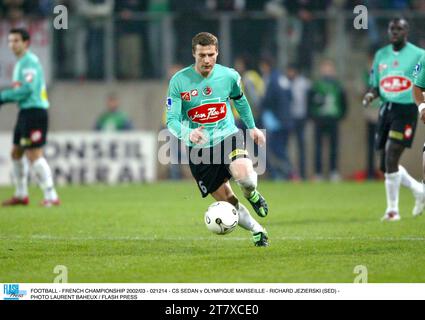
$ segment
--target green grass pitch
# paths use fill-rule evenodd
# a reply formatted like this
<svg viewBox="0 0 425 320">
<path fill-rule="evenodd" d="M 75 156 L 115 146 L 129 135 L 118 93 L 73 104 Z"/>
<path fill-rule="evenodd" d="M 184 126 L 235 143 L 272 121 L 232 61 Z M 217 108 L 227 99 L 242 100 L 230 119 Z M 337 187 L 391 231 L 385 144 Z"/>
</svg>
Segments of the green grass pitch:
<svg viewBox="0 0 425 320">
<path fill-rule="evenodd" d="M 259 220 L 269 230 L 270 248 L 255 248 L 251 242 L 249 233 L 241 228 L 226 236 L 215 236 L 204 227 L 203 214 L 213 198 L 202 199 L 194 182 L 183 182 L 111 187 L 103 186 L 84 186 L 59 188 L 63 204 L 60 208 L 40 209 L 41 191 L 31 188 L 32 202 L 28 208 L 0 208 L 0 282 L 52 282 L 57 275 L 53 272 L 56 265 L 67 266 L 69 282 L 178 282 L 187 283 L 223 282 L 258 283 L 311 283 L 352 282 L 356 276 L 354 270 L 357 265 L 367 266 L 369 282 L 425 282 L 425 216 L 414 219 L 411 214 L 414 201 L 410 191 L 402 189 L 400 198 L 402 221 L 394 223 L 381 223 L 380 219 L 385 209 L 384 182 L 359 184 L 353 183 L 330 184 L 326 183 L 282 183 L 260 182 L 260 190 L 269 202 L 270 210 L 269 217 Z M 0 188 L 0 199 L 11 196 L 12 188 Z M 239 196 L 240 191 L 233 186 Z"/>
</svg>

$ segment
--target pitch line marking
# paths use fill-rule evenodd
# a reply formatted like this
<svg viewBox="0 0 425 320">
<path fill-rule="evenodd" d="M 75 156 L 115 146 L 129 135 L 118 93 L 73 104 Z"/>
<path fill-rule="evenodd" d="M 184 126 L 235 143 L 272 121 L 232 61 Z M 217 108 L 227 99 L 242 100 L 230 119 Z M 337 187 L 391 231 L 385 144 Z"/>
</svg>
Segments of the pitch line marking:
<svg viewBox="0 0 425 320">
<path fill-rule="evenodd" d="M 160 237 L 156 236 L 148 237 L 131 236 L 115 237 L 101 237 L 83 236 L 79 237 L 73 236 L 68 237 L 45 235 L 39 234 L 41 235 L 25 236 L 0 236 L 0 240 L 37 240 L 60 241 L 156 241 L 160 240 L 167 241 L 200 241 L 213 240 L 214 236 L 210 237 Z M 386 237 L 305 237 L 289 236 L 287 237 L 272 237 L 271 240 L 286 241 L 383 241 L 387 242 L 406 241 L 425 241 L 425 237 Z M 214 238 L 227 241 L 245 241 L 250 238 L 248 237 L 224 237 Z"/>
</svg>

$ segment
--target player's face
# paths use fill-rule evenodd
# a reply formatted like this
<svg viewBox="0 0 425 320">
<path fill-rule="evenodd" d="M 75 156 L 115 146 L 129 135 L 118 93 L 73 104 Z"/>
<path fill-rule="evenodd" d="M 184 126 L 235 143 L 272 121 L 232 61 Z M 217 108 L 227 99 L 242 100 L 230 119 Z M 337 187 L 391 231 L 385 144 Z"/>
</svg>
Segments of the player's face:
<svg viewBox="0 0 425 320">
<path fill-rule="evenodd" d="M 24 42 L 22 39 L 22 35 L 13 33 L 8 35 L 8 41 L 9 47 L 16 56 L 20 56 L 26 50 L 28 46 L 28 42 Z"/>
<path fill-rule="evenodd" d="M 407 37 L 408 32 L 407 25 L 403 20 L 401 20 L 394 22 L 394 21 L 389 24 L 389 28 L 388 30 L 390 41 L 393 45 L 399 45 L 405 42 Z"/>
<path fill-rule="evenodd" d="M 212 45 L 206 46 L 197 45 L 195 51 L 193 55 L 195 59 L 195 66 L 196 70 L 204 76 L 207 76 L 211 72 L 215 65 L 217 60 L 218 55 L 218 51 L 216 46 Z"/>
</svg>

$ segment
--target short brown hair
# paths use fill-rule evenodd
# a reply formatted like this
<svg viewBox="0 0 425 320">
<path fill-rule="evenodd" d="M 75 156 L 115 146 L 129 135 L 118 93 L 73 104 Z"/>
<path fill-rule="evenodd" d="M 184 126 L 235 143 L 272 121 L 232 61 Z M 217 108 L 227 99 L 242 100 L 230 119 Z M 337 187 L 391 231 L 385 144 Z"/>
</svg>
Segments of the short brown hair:
<svg viewBox="0 0 425 320">
<path fill-rule="evenodd" d="M 192 40 L 192 52 L 196 52 L 196 47 L 197 45 L 206 46 L 214 45 L 218 51 L 218 41 L 217 37 L 210 33 L 206 32 L 202 32 L 195 35 L 195 36 Z"/>
</svg>

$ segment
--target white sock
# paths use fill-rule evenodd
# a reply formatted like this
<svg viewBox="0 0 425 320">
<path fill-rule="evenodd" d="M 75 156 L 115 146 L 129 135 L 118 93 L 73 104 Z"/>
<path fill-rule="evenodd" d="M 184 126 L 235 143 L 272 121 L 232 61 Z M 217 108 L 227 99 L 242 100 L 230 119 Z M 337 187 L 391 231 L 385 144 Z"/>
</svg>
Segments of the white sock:
<svg viewBox="0 0 425 320">
<path fill-rule="evenodd" d="M 394 173 L 386 173 L 385 176 L 386 195 L 387 199 L 387 212 L 390 211 L 394 211 L 399 212 L 399 192 L 401 181 L 401 175 L 398 171 Z"/>
<path fill-rule="evenodd" d="M 20 158 L 22 159 L 17 160 L 13 160 L 13 172 L 15 188 L 16 188 L 15 193 L 15 197 L 22 199 L 28 196 L 28 177 L 29 169 L 28 160 L 24 157 Z"/>
<path fill-rule="evenodd" d="M 239 202 L 237 207 L 239 215 L 239 226 L 240 226 L 245 229 L 254 233 L 260 232 L 264 232 L 264 228 L 251 216 L 248 210 L 243 204 Z"/>
<path fill-rule="evenodd" d="M 39 185 L 43 191 L 45 200 L 53 201 L 59 199 L 55 189 L 51 170 L 45 158 L 41 157 L 33 163 L 32 167 L 37 177 Z"/>
<path fill-rule="evenodd" d="M 421 184 L 421 183 L 416 180 L 411 176 L 409 174 L 406 169 L 402 166 L 400 164 L 398 173 L 399 172 L 401 176 L 401 185 L 402 185 L 410 189 L 415 194 L 419 194 L 423 193 L 423 188 Z"/>
</svg>

